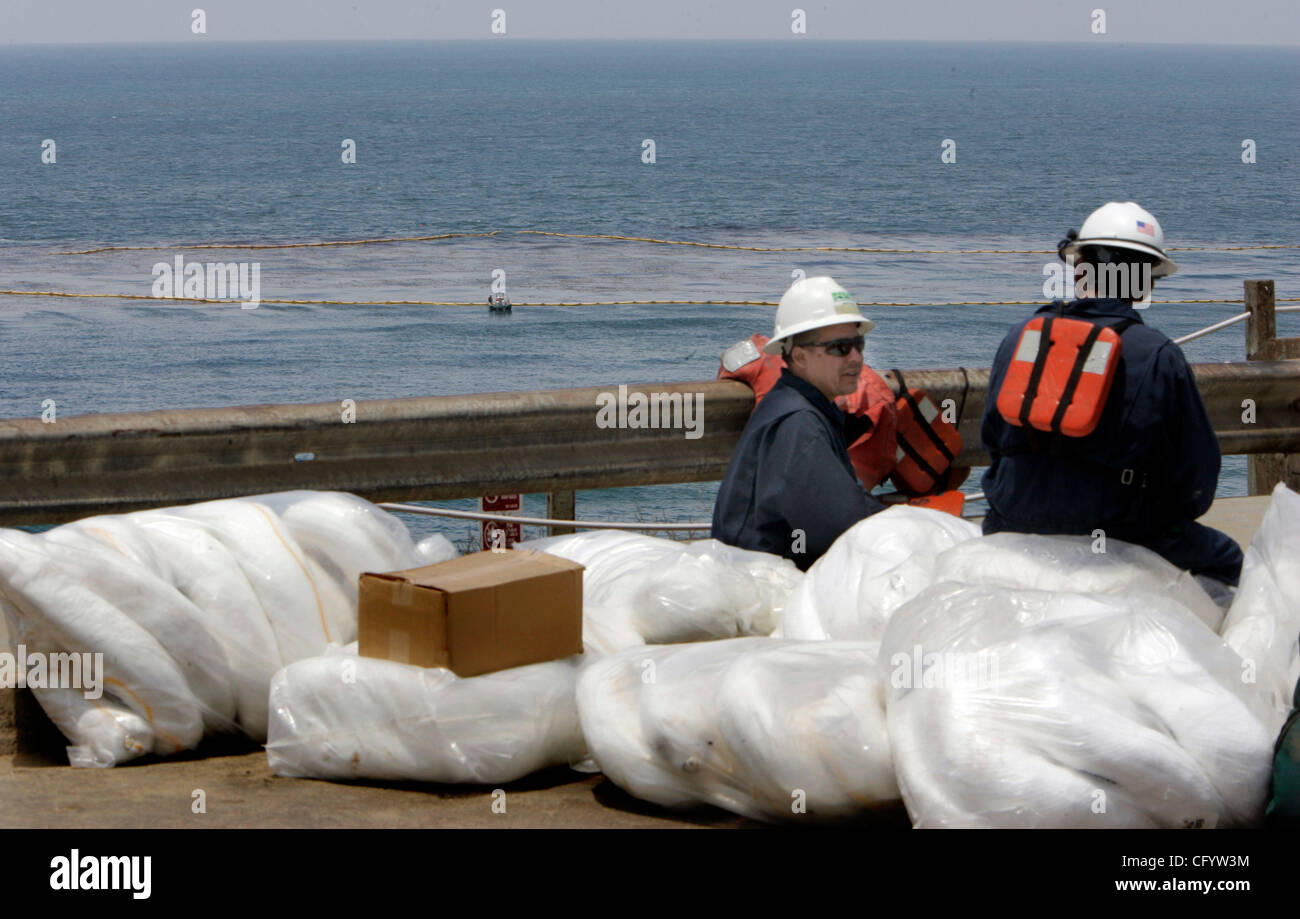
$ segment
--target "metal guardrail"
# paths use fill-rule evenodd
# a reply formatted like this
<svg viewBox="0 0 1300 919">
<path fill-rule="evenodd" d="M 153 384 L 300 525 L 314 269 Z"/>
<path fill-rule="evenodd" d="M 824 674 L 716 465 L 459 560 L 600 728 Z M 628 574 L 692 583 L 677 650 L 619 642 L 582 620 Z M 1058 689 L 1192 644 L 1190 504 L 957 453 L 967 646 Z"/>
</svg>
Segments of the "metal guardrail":
<svg viewBox="0 0 1300 919">
<path fill-rule="evenodd" d="M 38 418 L 0 420 L 0 525 L 51 524 L 91 515 L 298 488 L 350 491 L 374 501 L 446 500 L 506 492 L 551 493 L 552 517 L 571 518 L 573 490 L 719 480 L 752 409 L 753 393 L 742 382 L 709 381 L 355 402 L 354 407 L 339 404 L 275 405 L 79 416 L 45 423 Z M 1247 305 L 1258 321 L 1247 321 L 1247 362 L 1192 365 L 1224 454 L 1271 455 L 1251 462 L 1273 465 L 1252 477 L 1252 490 L 1270 488 L 1267 478 L 1289 478 L 1300 454 L 1300 361 L 1269 358 L 1300 356 L 1300 340 L 1275 339 L 1272 281 L 1246 281 Z M 987 463 L 978 435 L 990 371 L 986 369 L 906 370 L 909 385 L 924 388 L 941 408 L 950 399 L 966 447 L 956 460 L 961 466 Z M 597 422 L 600 403 L 621 393 L 629 406 L 640 396 L 663 405 L 674 396 L 701 406 L 697 437 L 687 437 L 687 427 L 603 427 Z M 892 371 L 881 374 L 897 390 Z M 682 414 L 659 419 L 683 422 Z"/>
<path fill-rule="evenodd" d="M 446 508 L 386 502 L 376 505 L 391 512 L 465 520 L 513 523 L 529 526 L 544 526 L 553 530 L 562 529 L 567 533 L 582 529 L 609 529 L 642 532 L 688 532 L 709 531 L 712 524 L 708 521 L 666 523 L 651 523 L 639 521 L 579 521 L 573 518 L 554 518 L 522 516 L 515 513 L 496 513 L 461 511 Z"/>
<path fill-rule="evenodd" d="M 600 427 L 597 423 L 598 399 L 618 391 L 618 387 L 356 402 L 354 421 L 344 421 L 339 404 L 280 405 L 79 416 L 47 424 L 38 419 L 0 419 L 0 525 L 55 523 L 89 515 L 298 488 L 346 490 L 376 501 L 455 499 L 504 492 L 554 492 L 720 479 L 753 405 L 752 391 L 735 380 L 626 387 L 627 398 L 681 394 L 703 401 L 698 439 L 687 439 L 683 428 Z M 1193 365 L 1196 377 L 1225 454 L 1300 453 L 1300 361 Z M 978 434 L 989 370 L 905 370 L 907 381 L 961 411 L 959 428 L 967 446 L 957 459 L 962 465 L 986 463 Z M 1254 421 L 1243 421 L 1243 401 L 1254 401 Z M 896 388 L 891 371 L 882 376 Z"/>
</svg>

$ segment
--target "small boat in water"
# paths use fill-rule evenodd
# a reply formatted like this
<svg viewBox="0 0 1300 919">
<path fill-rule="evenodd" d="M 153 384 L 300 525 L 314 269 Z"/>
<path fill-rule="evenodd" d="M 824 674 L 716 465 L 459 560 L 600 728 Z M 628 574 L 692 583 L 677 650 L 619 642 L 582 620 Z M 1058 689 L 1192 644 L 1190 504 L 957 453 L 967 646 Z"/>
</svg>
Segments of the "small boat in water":
<svg viewBox="0 0 1300 919">
<path fill-rule="evenodd" d="M 512 304 L 503 294 L 499 294 L 489 296 L 488 301 L 489 311 L 496 313 L 512 313 Z"/>
</svg>

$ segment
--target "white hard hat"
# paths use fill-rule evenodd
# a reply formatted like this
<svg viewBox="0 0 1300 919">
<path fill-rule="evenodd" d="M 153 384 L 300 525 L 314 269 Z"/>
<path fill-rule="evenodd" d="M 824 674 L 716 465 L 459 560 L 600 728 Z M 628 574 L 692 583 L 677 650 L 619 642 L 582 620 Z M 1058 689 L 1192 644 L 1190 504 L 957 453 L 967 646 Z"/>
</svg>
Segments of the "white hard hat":
<svg viewBox="0 0 1300 919">
<path fill-rule="evenodd" d="M 830 277 L 822 276 L 801 279 L 793 284 L 782 297 L 778 305 L 772 338 L 762 349 L 769 355 L 781 355 L 783 341 L 809 330 L 856 321 L 859 334 L 865 334 L 874 328 L 874 323 L 861 314 L 851 295 Z"/>
<path fill-rule="evenodd" d="M 1151 276 L 1157 278 L 1166 277 L 1175 273 L 1179 268 L 1164 252 L 1164 236 L 1161 226 L 1154 216 L 1137 204 L 1131 202 L 1109 202 L 1091 213 L 1085 221 L 1076 237 L 1064 245 L 1060 250 L 1063 257 L 1077 257 L 1080 249 L 1089 246 L 1100 246 L 1139 252 L 1159 259 L 1159 263 L 1151 267 Z"/>
</svg>

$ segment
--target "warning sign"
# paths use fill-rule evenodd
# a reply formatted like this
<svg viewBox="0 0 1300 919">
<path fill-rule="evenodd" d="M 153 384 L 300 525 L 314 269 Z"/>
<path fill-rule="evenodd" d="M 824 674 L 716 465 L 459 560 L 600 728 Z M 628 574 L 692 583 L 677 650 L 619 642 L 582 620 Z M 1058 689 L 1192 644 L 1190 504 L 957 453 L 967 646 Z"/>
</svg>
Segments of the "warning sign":
<svg viewBox="0 0 1300 919">
<path fill-rule="evenodd" d="M 483 550 L 502 551 L 512 548 L 516 542 L 522 541 L 522 525 L 518 523 L 497 521 L 481 521 L 481 545 Z M 519 511 L 522 505 L 520 493 L 484 496 L 480 500 L 480 510 L 487 513 L 506 513 Z"/>
<path fill-rule="evenodd" d="M 480 509 L 484 512 L 502 512 L 517 511 L 521 509 L 521 494 L 517 493 L 487 496 L 483 496 L 480 500 Z"/>
</svg>

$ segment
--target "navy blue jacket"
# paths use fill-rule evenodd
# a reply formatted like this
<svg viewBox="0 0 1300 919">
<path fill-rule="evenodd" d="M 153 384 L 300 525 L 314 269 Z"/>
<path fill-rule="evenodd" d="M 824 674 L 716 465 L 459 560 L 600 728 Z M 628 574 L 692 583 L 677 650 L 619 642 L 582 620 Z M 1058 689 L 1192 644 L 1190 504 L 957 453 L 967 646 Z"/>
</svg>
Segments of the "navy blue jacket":
<svg viewBox="0 0 1300 919">
<path fill-rule="evenodd" d="M 1060 437 L 1058 455 L 1031 451 L 1026 429 L 1007 423 L 997 411 L 996 399 L 1026 320 L 1011 328 L 1000 346 L 991 373 L 980 436 L 993 461 L 982 480 L 989 508 L 983 532 L 1011 531 L 1048 534 L 1089 534 L 1101 528 L 1107 536 L 1147 546 L 1182 568 L 1235 584 L 1240 574 L 1242 551 L 1229 536 L 1194 522 L 1213 502 L 1220 466 L 1220 449 L 1190 368 L 1179 347 L 1161 333 L 1141 323 L 1141 315 L 1122 300 L 1086 299 L 1066 303 L 1064 314 L 1111 326 L 1124 319 L 1137 320 L 1121 333 L 1121 356 L 1110 394 L 1096 429 L 1084 438 Z M 1035 431 L 1041 447 L 1049 447 L 1051 435 Z M 1056 304 L 1040 308 L 1035 315 L 1052 313 Z"/>
<path fill-rule="evenodd" d="M 846 529 L 885 506 L 867 493 L 854 473 L 844 439 L 845 414 L 812 385 L 786 370 L 753 413 L 734 452 L 718 492 L 712 523 L 712 537 L 728 544 L 775 554 L 791 559 L 800 570 L 807 570 Z"/>
</svg>

